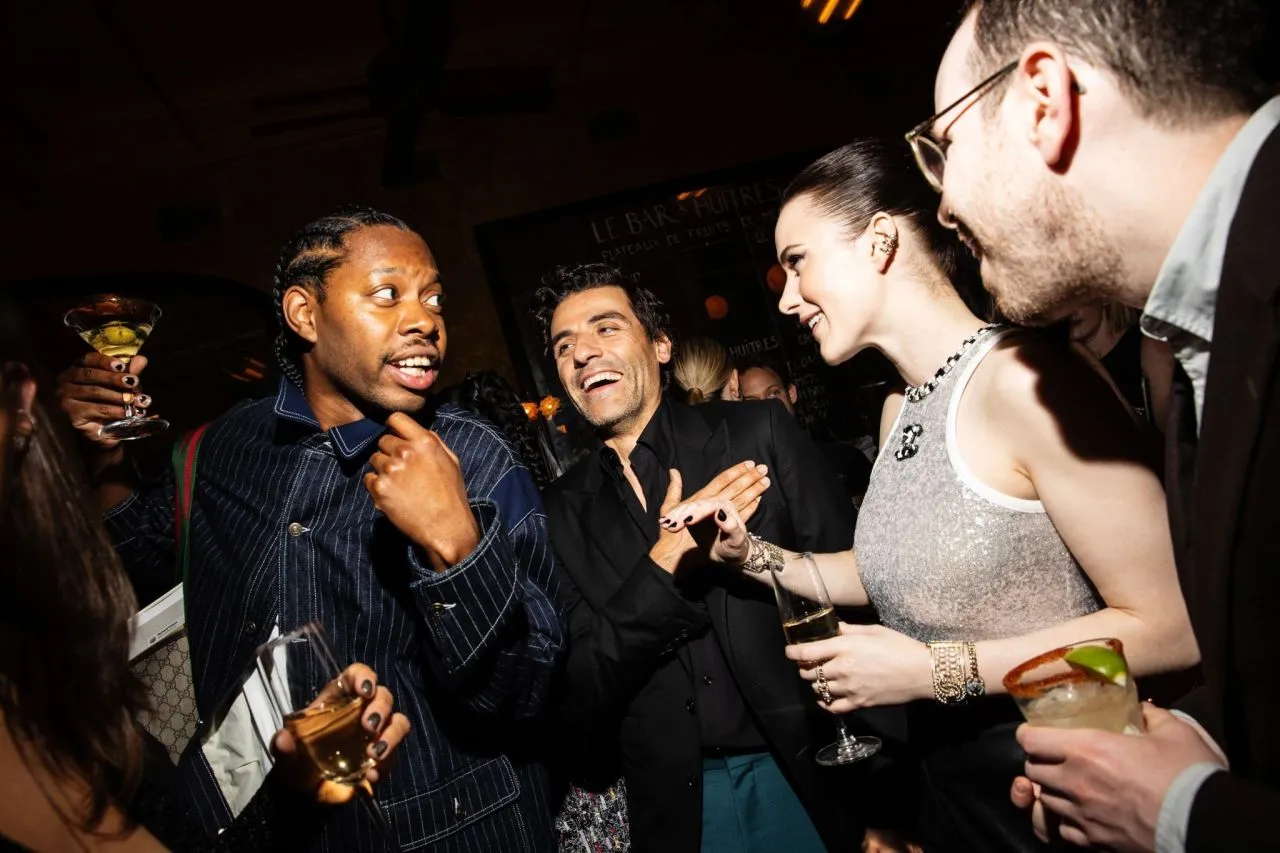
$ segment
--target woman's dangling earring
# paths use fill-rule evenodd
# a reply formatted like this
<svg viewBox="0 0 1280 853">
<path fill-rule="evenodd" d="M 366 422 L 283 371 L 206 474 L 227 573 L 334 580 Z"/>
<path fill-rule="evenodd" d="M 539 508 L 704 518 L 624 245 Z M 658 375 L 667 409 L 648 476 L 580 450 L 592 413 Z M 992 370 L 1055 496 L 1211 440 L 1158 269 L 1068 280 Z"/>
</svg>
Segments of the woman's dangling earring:
<svg viewBox="0 0 1280 853">
<path fill-rule="evenodd" d="M 21 419 L 15 431 L 14 443 L 16 448 L 19 452 L 25 452 L 28 448 L 31 438 L 34 433 L 37 423 L 33 415 L 26 409 L 18 409 L 14 412 Z"/>
</svg>

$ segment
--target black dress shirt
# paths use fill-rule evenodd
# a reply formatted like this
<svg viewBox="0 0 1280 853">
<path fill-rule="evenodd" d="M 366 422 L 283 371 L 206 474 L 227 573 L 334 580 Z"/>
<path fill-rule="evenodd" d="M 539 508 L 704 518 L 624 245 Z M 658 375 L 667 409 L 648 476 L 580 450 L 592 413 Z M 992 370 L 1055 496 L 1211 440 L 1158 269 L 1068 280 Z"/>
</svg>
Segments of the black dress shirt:
<svg viewBox="0 0 1280 853">
<path fill-rule="evenodd" d="M 707 624 L 688 645 L 693 665 L 694 690 L 690 710 L 698 716 L 704 752 L 710 755 L 744 752 L 762 752 L 766 750 L 766 742 L 752 719 L 716 636 Z M 668 404 L 663 402 L 632 449 L 629 461 L 645 495 L 645 506 L 641 505 L 632 486 L 625 476 L 619 454 L 603 444 L 599 452 L 601 464 L 616 488 L 618 496 L 651 547 L 658 539 L 660 510 L 670 479 L 669 470 L 675 466 L 675 442 Z"/>
</svg>

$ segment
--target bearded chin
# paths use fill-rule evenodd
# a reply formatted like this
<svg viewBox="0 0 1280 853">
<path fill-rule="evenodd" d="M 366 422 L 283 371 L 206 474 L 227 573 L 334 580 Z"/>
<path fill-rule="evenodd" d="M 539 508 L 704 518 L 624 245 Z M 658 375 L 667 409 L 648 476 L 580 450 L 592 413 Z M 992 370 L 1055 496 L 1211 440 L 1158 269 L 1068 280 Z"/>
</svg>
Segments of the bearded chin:
<svg viewBox="0 0 1280 853">
<path fill-rule="evenodd" d="M 986 256 L 986 271 L 998 285 L 990 287 L 1001 313 L 1019 325 L 1044 326 L 1059 322 L 1079 308 L 1116 299 L 1124 283 L 1125 269 L 1122 255 L 1092 212 L 1073 194 L 1057 186 L 1044 192 L 1046 207 L 1032 216 L 1023 237 L 1011 243 L 1014 248 L 1011 254 L 998 257 Z M 1000 268 L 1000 274 L 991 274 L 993 265 Z"/>
<path fill-rule="evenodd" d="M 1019 325 L 1042 327 L 1060 322 L 1079 309 L 1087 306 L 1114 300 L 1120 290 L 1120 270 L 1116 267 L 1107 268 L 1090 264 L 1073 269 L 1060 265 L 1054 270 L 1041 269 L 1035 278 L 1025 274 L 1021 276 L 1023 284 L 1015 296 L 997 292 L 996 302 L 1002 314 Z"/>
</svg>

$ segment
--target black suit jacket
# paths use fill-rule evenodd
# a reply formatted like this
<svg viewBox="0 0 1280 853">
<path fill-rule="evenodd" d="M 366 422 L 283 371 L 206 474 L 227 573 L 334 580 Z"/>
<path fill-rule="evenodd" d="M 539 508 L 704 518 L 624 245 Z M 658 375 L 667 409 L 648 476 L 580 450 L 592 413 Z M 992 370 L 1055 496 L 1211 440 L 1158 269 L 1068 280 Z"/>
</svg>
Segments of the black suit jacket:
<svg viewBox="0 0 1280 853">
<path fill-rule="evenodd" d="M 1255 159 L 1229 235 L 1217 303 L 1201 430 L 1197 442 L 1193 399 L 1184 373 L 1176 380 L 1167 435 L 1167 486 L 1180 575 L 1201 652 L 1204 683 L 1182 706 L 1200 720 L 1229 755 L 1231 774 L 1217 773 L 1202 786 L 1192 811 L 1187 851 L 1258 850 L 1280 848 L 1275 816 L 1280 812 L 1280 654 L 1275 623 L 1280 606 L 1280 340 L 1280 131 L 1273 132 Z"/>
<path fill-rule="evenodd" d="M 697 853 L 700 839 L 702 753 L 687 640 L 708 627 L 715 632 L 747 704 L 777 760 L 833 849 L 843 849 L 861 838 L 840 813 L 852 811 L 850 801 L 835 805 L 842 784 L 859 771 L 847 767 L 830 773 L 814 764 L 815 750 L 834 739 L 834 727 L 784 653 L 785 642 L 771 589 L 713 565 L 696 568 L 708 583 L 704 594 L 680 594 L 671 577 L 647 557 L 649 547 L 593 452 L 549 488 L 546 497 L 552 542 L 561 563 L 571 634 L 562 705 L 582 755 L 596 758 L 619 753 L 626 780 L 634 851 Z M 734 403 L 711 402 L 692 408 L 670 401 L 669 406 L 686 497 L 727 467 L 749 459 L 769 465 L 771 484 L 749 524 L 751 531 L 790 549 L 834 552 L 852 546 L 853 530 L 850 501 L 826 467 L 818 450 L 777 401 Z"/>
</svg>

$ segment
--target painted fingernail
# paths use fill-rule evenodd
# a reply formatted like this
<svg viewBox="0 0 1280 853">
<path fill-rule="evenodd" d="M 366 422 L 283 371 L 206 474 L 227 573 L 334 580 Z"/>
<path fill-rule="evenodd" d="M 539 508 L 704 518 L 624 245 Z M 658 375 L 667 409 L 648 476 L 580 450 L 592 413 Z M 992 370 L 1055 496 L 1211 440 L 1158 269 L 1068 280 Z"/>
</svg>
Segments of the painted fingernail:
<svg viewBox="0 0 1280 853">
<path fill-rule="evenodd" d="M 381 721 L 381 715 L 376 712 L 369 715 L 366 719 L 366 726 L 371 730 L 376 731 Z"/>
<path fill-rule="evenodd" d="M 374 753 L 377 758 L 381 758 L 386 752 L 390 745 L 384 740 L 379 740 L 374 747 Z"/>
<path fill-rule="evenodd" d="M 110 365 L 111 369 L 117 372 L 124 372 L 127 367 L 125 363 L 118 360 L 111 360 Z"/>
<path fill-rule="evenodd" d="M 129 392 L 124 392 L 122 395 L 123 402 L 127 405 L 133 402 L 134 398 L 133 394 Z"/>
<path fill-rule="evenodd" d="M 360 689 L 363 694 L 367 696 L 371 696 L 373 692 L 374 686 L 371 680 L 367 679 L 360 684 Z"/>
<path fill-rule="evenodd" d="M 125 376 L 122 380 L 123 384 L 128 387 L 135 387 L 138 382 L 138 378 L 135 376 L 129 375 L 131 376 Z"/>
<path fill-rule="evenodd" d="M 693 519 L 693 515 L 689 515 L 684 519 L 684 523 L 687 524 L 692 523 Z"/>
<path fill-rule="evenodd" d="M 136 398 L 136 406 L 144 408 L 148 408 L 152 400 L 150 396 L 146 394 L 139 394 Z M 131 396 L 126 393 L 126 397 Z"/>
<path fill-rule="evenodd" d="M 727 521 L 727 513 L 722 509 L 717 512 L 717 519 L 722 522 Z"/>
</svg>

